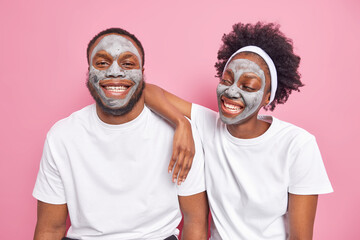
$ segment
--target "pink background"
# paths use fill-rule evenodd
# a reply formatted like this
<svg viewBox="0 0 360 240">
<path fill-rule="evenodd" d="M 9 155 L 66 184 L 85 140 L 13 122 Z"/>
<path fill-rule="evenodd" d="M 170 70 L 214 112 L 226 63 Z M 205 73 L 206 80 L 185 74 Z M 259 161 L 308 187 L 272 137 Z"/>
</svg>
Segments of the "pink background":
<svg viewBox="0 0 360 240">
<path fill-rule="evenodd" d="M 215 89 L 216 85 L 214 65 L 222 34 L 230 31 L 232 24 L 240 21 L 253 23 L 259 20 L 279 23 L 283 32 L 294 40 L 295 50 L 302 58 L 301 67 L 302 79 L 306 86 L 298 93 L 294 93 L 286 104 L 277 108 L 273 115 L 302 127 L 316 136 L 335 192 L 320 197 L 317 214 L 314 239 L 355 239 L 360 236 L 359 219 L 360 210 L 359 175 L 360 164 L 357 150 L 360 140 L 358 95 L 360 86 L 359 44 L 360 32 L 360 2 L 356 0 L 299 1 L 295 4 L 288 0 L 232 1 L 155 1 L 4 1 L 0 3 L 1 47 L 1 92 L 0 187 L 1 191 L 0 206 L 0 235 L 2 239 L 32 239 L 36 219 L 36 200 L 31 196 L 47 131 L 55 122 L 92 102 L 84 83 L 87 70 L 86 47 L 89 40 L 98 32 L 109 27 L 122 27 L 135 34 L 143 43 L 146 53 L 146 81 L 157 84 L 190 101 L 216 109 Z"/>
</svg>

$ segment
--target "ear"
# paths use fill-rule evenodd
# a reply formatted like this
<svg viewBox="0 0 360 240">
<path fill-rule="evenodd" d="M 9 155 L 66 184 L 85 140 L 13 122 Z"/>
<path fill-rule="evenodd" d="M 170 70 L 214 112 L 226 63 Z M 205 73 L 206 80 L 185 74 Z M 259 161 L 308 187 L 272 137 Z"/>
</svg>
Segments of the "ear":
<svg viewBox="0 0 360 240">
<path fill-rule="evenodd" d="M 271 92 L 268 92 L 266 95 L 266 99 L 265 103 L 266 105 L 269 104 L 270 100 Z"/>
</svg>

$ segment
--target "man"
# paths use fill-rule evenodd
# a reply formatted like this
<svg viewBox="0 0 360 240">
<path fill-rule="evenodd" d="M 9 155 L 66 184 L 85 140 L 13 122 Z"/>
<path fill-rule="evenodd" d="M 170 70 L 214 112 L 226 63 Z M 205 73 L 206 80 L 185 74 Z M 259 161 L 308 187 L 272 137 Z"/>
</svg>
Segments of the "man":
<svg viewBox="0 0 360 240">
<path fill-rule="evenodd" d="M 38 200 L 38 217 L 34 240 L 52 239 L 148 239 L 154 240 L 175 239 L 178 234 L 177 227 L 181 219 L 181 210 L 184 216 L 183 239 L 207 239 L 207 221 L 208 207 L 205 193 L 202 152 L 200 147 L 197 151 L 186 182 L 180 186 L 171 182 L 171 177 L 167 172 L 167 166 L 172 153 L 172 139 L 174 131 L 168 123 L 145 107 L 143 93 L 144 51 L 142 45 L 135 36 L 122 29 L 114 28 L 100 32 L 89 43 L 87 52 L 89 67 L 88 88 L 97 104 L 88 106 L 55 124 L 47 135 L 39 172 L 33 194 Z M 65 238 L 66 227 L 65 222 L 69 212 L 71 226 Z M 183 158 L 186 153 L 180 152 L 178 158 Z M 189 122 L 179 122 L 178 127 Z M 195 141 L 198 136 L 194 133 Z"/>
</svg>

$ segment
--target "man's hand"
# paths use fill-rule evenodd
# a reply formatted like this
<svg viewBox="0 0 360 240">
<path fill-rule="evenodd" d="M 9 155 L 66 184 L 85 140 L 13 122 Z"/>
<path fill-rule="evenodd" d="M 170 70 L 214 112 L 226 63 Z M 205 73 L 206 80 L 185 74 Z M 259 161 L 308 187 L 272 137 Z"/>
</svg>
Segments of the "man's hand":
<svg viewBox="0 0 360 240">
<path fill-rule="evenodd" d="M 178 186 L 185 181 L 191 167 L 194 155 L 195 155 L 195 146 L 192 134 L 191 125 L 189 121 L 184 118 L 184 120 L 177 124 L 173 140 L 173 152 L 171 160 L 168 169 L 169 173 L 173 172 L 172 181 L 175 183 L 177 179 Z"/>
</svg>

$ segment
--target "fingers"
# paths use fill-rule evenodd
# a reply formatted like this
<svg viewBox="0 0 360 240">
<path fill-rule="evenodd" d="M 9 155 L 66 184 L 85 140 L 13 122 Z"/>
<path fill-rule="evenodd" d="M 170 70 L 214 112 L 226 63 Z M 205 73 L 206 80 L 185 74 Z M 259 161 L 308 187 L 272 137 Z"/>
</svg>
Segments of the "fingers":
<svg viewBox="0 0 360 240">
<path fill-rule="evenodd" d="M 173 152 L 168 168 L 169 174 L 172 170 L 172 180 L 175 184 L 176 180 L 178 185 L 184 182 L 191 168 L 194 155 L 195 155 L 195 147 L 194 143 L 191 129 L 191 125 L 187 121 L 188 125 L 181 125 L 176 128 L 173 141 Z"/>
<path fill-rule="evenodd" d="M 183 163 L 179 174 L 178 181 L 179 182 L 180 180 L 180 184 L 185 181 L 189 172 L 191 168 L 194 155 L 194 153 L 193 152 L 188 150 L 185 155 Z"/>
<path fill-rule="evenodd" d="M 185 157 L 183 152 L 180 152 L 178 156 L 178 157 L 173 173 L 172 180 L 174 184 L 178 179 L 178 176 L 179 172 L 183 165 L 184 160 L 184 156 Z M 178 181 L 178 185 L 182 184 L 180 183 L 182 182 Z"/>
<path fill-rule="evenodd" d="M 178 157 L 178 152 L 177 148 L 174 148 L 173 152 L 168 168 L 168 173 L 171 173 L 173 169 L 175 164 Z"/>
</svg>

